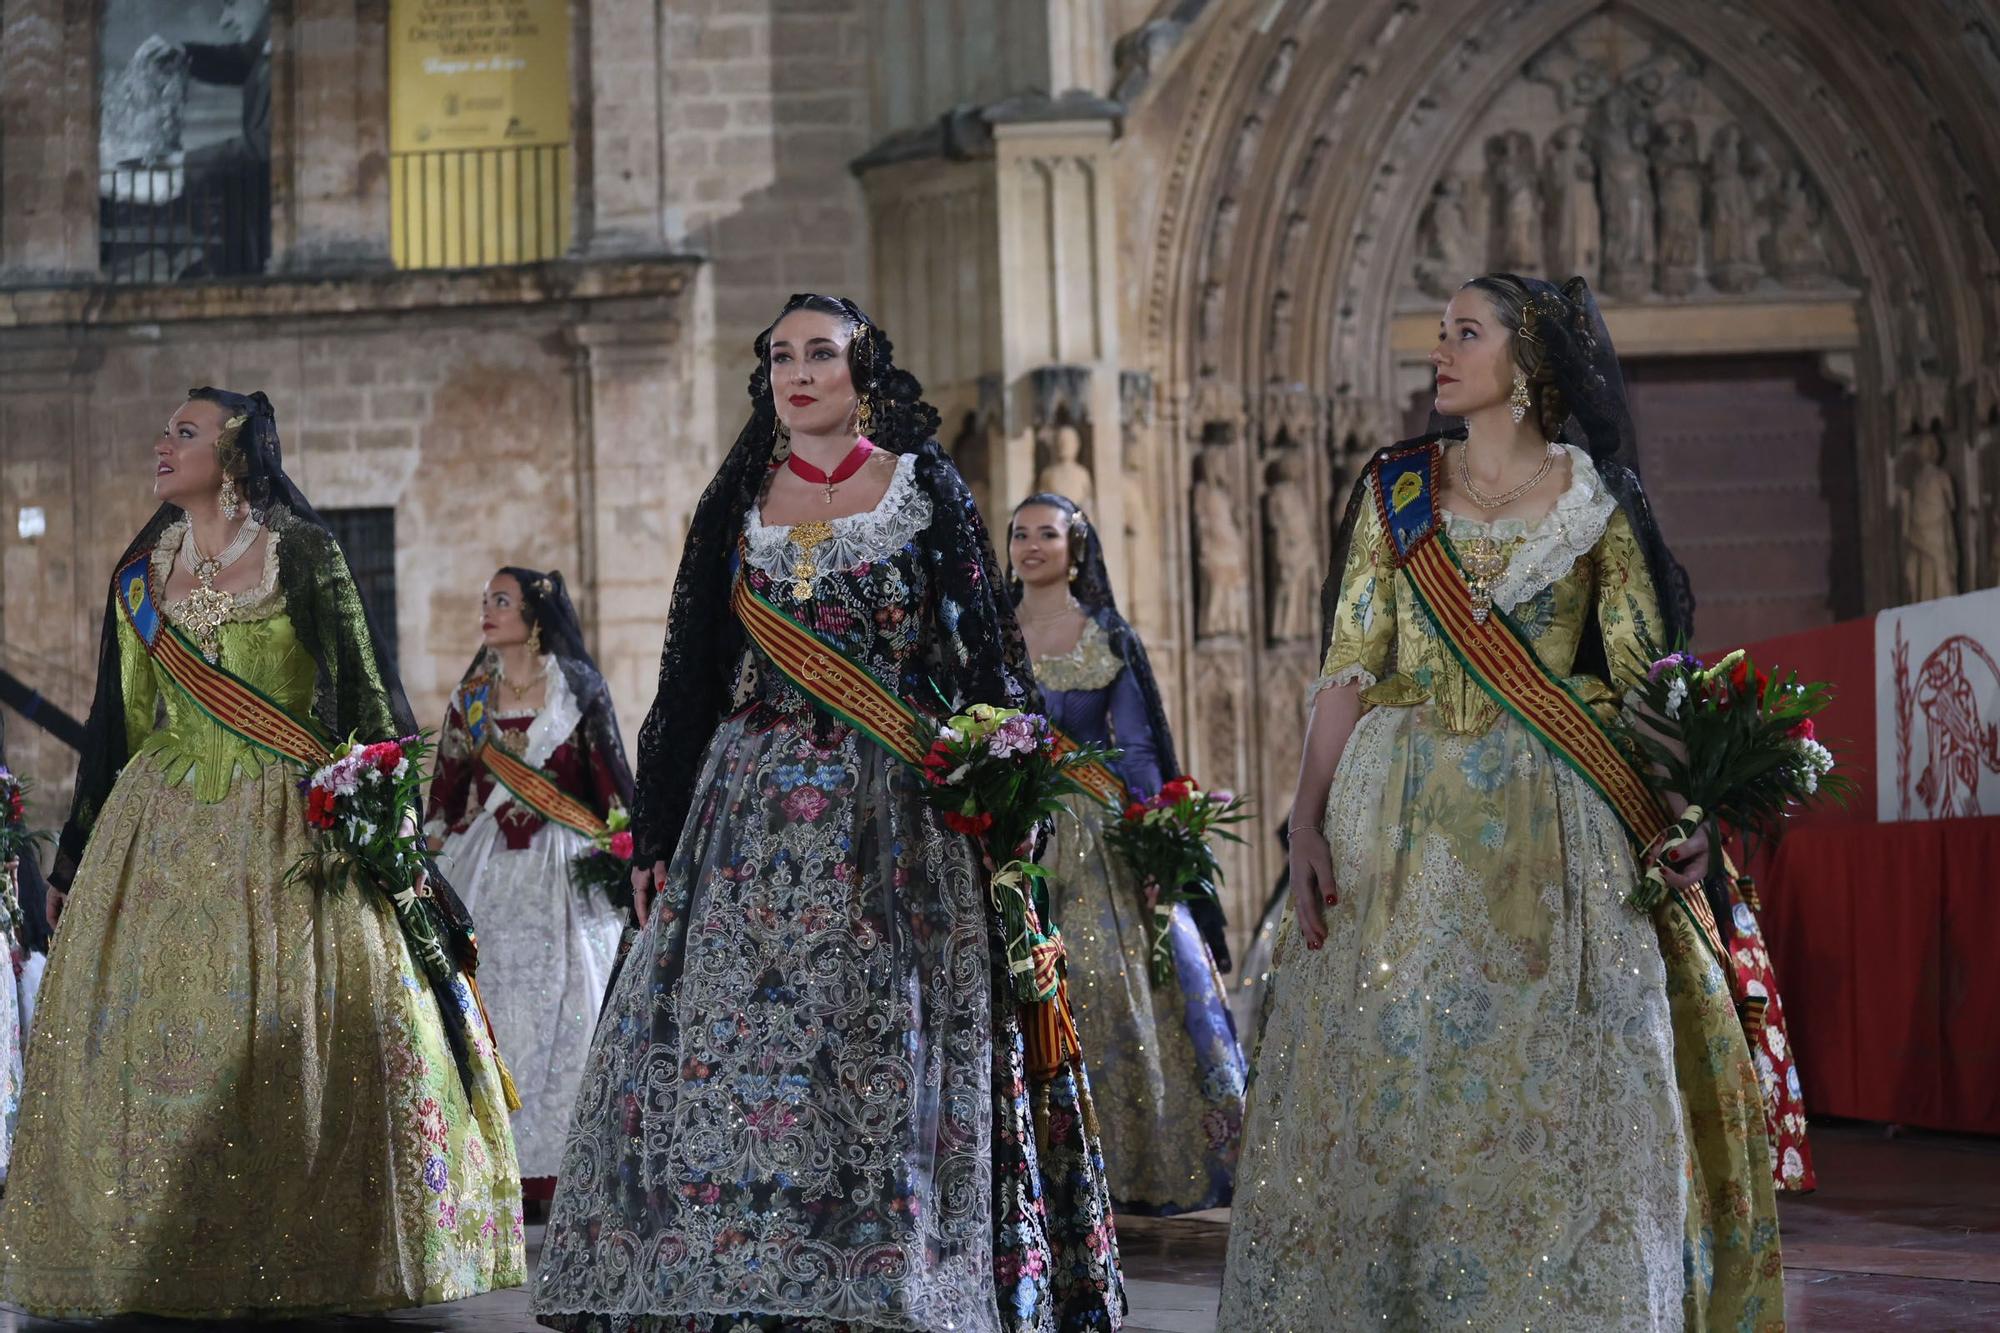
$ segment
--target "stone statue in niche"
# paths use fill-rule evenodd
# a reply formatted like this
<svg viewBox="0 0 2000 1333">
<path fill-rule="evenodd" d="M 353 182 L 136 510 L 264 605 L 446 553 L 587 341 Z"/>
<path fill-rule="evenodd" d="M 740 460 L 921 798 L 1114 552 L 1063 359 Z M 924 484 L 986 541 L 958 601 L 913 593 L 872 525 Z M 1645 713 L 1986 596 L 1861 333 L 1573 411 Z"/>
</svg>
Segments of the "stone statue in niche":
<svg viewBox="0 0 2000 1333">
<path fill-rule="evenodd" d="M 1087 513 L 1095 513 L 1094 481 L 1090 468 L 1081 462 L 1083 443 L 1080 431 L 1067 421 L 1057 423 L 1049 434 L 1049 460 L 1037 475 L 1036 491 L 1066 496 Z"/>
<path fill-rule="evenodd" d="M 1265 353 L 1268 371 L 1272 379 L 1284 379 L 1289 366 L 1293 325 L 1293 299 L 1290 291 L 1280 290 L 1274 296 L 1270 312 Z"/>
<path fill-rule="evenodd" d="M 1488 182 L 1496 226 L 1496 244 L 1493 248 L 1503 269 L 1518 272 L 1534 272 L 1543 257 L 1540 208 L 1539 176 L 1533 139 L 1524 131 L 1516 130 L 1490 139 L 1487 144 Z"/>
<path fill-rule="evenodd" d="M 1902 524 L 1903 566 L 1906 594 L 1911 602 L 1923 602 L 1959 593 L 1956 487 L 1944 466 L 1943 439 L 1934 431 L 1927 431 L 1918 438 L 1914 463 L 1904 493 Z"/>
<path fill-rule="evenodd" d="M 1762 276 L 1761 247 L 1762 222 L 1743 154 L 1743 135 L 1739 126 L 1732 124 L 1721 127 L 1714 136 L 1708 168 L 1709 280 L 1720 291 L 1738 293 L 1753 289 Z"/>
<path fill-rule="evenodd" d="M 1277 269 L 1280 274 L 1290 274 L 1302 256 L 1310 223 L 1307 214 L 1296 211 L 1288 217 L 1282 231 L 1278 250 Z"/>
<path fill-rule="evenodd" d="M 1225 198 L 1218 204 L 1211 226 L 1207 259 L 1208 271 L 1211 276 L 1219 276 L 1225 269 L 1238 219 L 1239 207 L 1235 198 Z"/>
<path fill-rule="evenodd" d="M 1776 220 L 1772 235 L 1772 249 L 1775 273 L 1781 282 L 1790 287 L 1809 287 L 1825 281 L 1831 267 L 1815 214 L 1814 205 L 1803 173 L 1794 169 L 1785 172 L 1778 190 L 1775 208 Z"/>
<path fill-rule="evenodd" d="M 1249 173 L 1255 162 L 1264 128 L 1264 120 L 1260 115 L 1252 114 L 1243 121 L 1238 132 L 1231 159 L 1229 181 L 1233 187 L 1248 179 Z"/>
<path fill-rule="evenodd" d="M 1260 94 L 1267 98 L 1277 97 L 1288 81 L 1296 56 L 1298 45 L 1295 40 L 1288 38 L 1281 42 L 1266 69 L 1260 88 Z"/>
<path fill-rule="evenodd" d="M 1265 518 L 1270 570 L 1268 620 L 1270 641 L 1278 644 L 1317 636 L 1318 566 L 1304 456 L 1297 446 L 1280 447 L 1270 466 L 1269 485 L 1265 498 Z"/>
<path fill-rule="evenodd" d="M 1701 234 L 1704 185 L 1697 133 L 1691 121 L 1675 120 L 1661 125 L 1653 147 L 1653 167 L 1659 214 L 1657 288 L 1663 295 L 1684 296 L 1693 291 L 1701 261 Z"/>
<path fill-rule="evenodd" d="M 1200 452 L 1192 505 L 1197 553 L 1199 606 L 1198 635 L 1204 639 L 1245 635 L 1249 630 L 1248 597 L 1249 574 L 1246 545 L 1228 482 L 1231 448 L 1225 444 L 1207 444 Z"/>
<path fill-rule="evenodd" d="M 1615 88 L 1599 102 L 1594 120 L 1599 178 L 1600 207 L 1603 218 L 1603 288 L 1612 296 L 1627 299 L 1639 298 L 1651 291 L 1656 250 L 1654 193 L 1646 150 L 1651 140 L 1651 123 L 1627 88 Z"/>
<path fill-rule="evenodd" d="M 1202 374 L 1214 374 L 1218 367 L 1224 294 L 1223 283 L 1212 280 L 1204 285 L 1197 315 L 1197 348 Z"/>
<path fill-rule="evenodd" d="M 1447 177 L 1439 181 L 1420 221 L 1420 255 L 1414 276 L 1422 289 L 1431 296 L 1448 299 L 1466 280 L 1484 270 L 1485 247 L 1468 208 L 1464 183 L 1454 177 Z"/>
<path fill-rule="evenodd" d="M 1582 127 L 1576 125 L 1562 125 L 1547 144 L 1543 189 L 1546 199 L 1548 271 L 1561 277 L 1582 276 L 1593 288 L 1598 284 L 1602 220 L 1597 199 L 1596 168 Z"/>
</svg>

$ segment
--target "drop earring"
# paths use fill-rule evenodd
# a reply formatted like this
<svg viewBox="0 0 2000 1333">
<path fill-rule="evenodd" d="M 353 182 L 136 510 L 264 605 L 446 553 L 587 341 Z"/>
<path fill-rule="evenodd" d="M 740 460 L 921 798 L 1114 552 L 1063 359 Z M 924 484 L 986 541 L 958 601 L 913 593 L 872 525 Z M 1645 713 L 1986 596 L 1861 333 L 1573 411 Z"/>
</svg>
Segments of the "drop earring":
<svg viewBox="0 0 2000 1333">
<path fill-rule="evenodd" d="M 240 495 L 237 489 L 233 475 L 226 473 L 217 495 L 217 501 L 222 516 L 227 520 L 233 521 L 240 513 Z"/>
<path fill-rule="evenodd" d="M 1511 417 L 1516 426 L 1522 423 L 1531 405 L 1528 380 L 1524 373 L 1517 371 L 1509 400 Z"/>
</svg>

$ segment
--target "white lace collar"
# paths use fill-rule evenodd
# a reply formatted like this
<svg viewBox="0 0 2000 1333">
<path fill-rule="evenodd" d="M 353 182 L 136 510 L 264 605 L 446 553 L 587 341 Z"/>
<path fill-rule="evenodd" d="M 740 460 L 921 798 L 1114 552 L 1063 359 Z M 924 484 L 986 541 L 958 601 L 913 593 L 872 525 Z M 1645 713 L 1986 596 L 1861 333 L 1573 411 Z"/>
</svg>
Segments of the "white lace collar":
<svg viewBox="0 0 2000 1333">
<path fill-rule="evenodd" d="M 874 509 L 828 520 L 831 535 L 814 548 L 813 562 L 822 575 L 885 559 L 908 543 L 932 521 L 932 506 L 929 498 L 915 483 L 916 454 L 899 455 L 893 479 Z M 746 519 L 745 532 L 748 562 L 769 577 L 790 581 L 800 550 L 792 541 L 795 525 L 772 525 L 764 523 L 760 503 L 752 505 Z"/>
<path fill-rule="evenodd" d="M 556 657 L 548 654 L 543 660 L 543 673 L 545 684 L 545 701 L 525 733 L 520 758 L 531 767 L 541 769 L 554 753 L 574 732 L 581 719 L 581 708 Z M 496 783 L 485 804 L 486 809 L 496 814 L 513 797 L 503 784 Z M 522 714 L 500 714 L 496 717 L 518 717 Z"/>
<path fill-rule="evenodd" d="M 1445 513 L 1448 529 L 1454 535 L 1481 535 L 1504 541 L 1519 539 L 1521 543 L 1511 554 L 1506 572 L 1492 588 L 1492 601 L 1511 612 L 1555 583 L 1596 546 L 1618 501 L 1606 491 L 1587 453 L 1572 445 L 1565 445 L 1571 461 L 1572 479 L 1549 513 L 1532 522 L 1506 517 L 1487 524 L 1450 510 Z"/>
<path fill-rule="evenodd" d="M 276 526 L 264 527 L 265 541 L 262 573 L 258 583 L 248 590 L 234 595 L 234 606 L 229 618 L 233 621 L 261 619 L 277 611 L 279 566 L 278 549 L 281 538 Z M 149 567 L 154 595 L 164 613 L 178 624 L 187 598 L 168 603 L 165 592 L 178 554 L 190 527 L 190 521 L 184 517 L 169 524 L 162 532 L 152 554 Z"/>
</svg>

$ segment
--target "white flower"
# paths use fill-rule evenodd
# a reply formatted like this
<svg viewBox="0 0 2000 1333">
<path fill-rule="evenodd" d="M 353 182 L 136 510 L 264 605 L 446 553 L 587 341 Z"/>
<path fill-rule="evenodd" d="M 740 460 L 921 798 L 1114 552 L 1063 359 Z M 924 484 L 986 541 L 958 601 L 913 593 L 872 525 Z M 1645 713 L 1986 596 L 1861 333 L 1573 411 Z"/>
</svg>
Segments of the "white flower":
<svg viewBox="0 0 2000 1333">
<path fill-rule="evenodd" d="M 952 771 L 945 779 L 945 785 L 952 786 L 959 785 L 968 774 L 970 770 L 970 764 L 965 764 Z"/>
<path fill-rule="evenodd" d="M 409 770 L 409 762 L 407 758 L 402 758 L 397 764 L 391 775 L 394 779 L 399 780 L 403 779 L 407 774 Z"/>
<path fill-rule="evenodd" d="M 1677 718 L 1681 706 L 1685 703 L 1688 692 L 1687 679 L 1683 676 L 1676 676 L 1670 683 L 1666 704 L 1666 710 L 1668 718 Z"/>
</svg>

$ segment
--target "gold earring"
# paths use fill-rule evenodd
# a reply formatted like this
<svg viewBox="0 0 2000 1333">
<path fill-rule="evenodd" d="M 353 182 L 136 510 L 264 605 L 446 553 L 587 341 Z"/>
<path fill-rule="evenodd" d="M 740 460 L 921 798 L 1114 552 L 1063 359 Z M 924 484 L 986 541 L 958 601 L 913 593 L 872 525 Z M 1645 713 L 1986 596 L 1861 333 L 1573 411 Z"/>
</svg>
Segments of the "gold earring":
<svg viewBox="0 0 2000 1333">
<path fill-rule="evenodd" d="M 857 416 L 857 424 L 858 434 L 863 437 L 869 436 L 873 429 L 873 414 L 868 398 L 864 395 L 858 399 Z"/>
<path fill-rule="evenodd" d="M 1524 373 L 1516 371 L 1510 400 L 1510 414 L 1514 423 L 1518 425 L 1523 422 L 1531 404 L 1528 380 Z"/>
<path fill-rule="evenodd" d="M 543 646 L 541 628 L 539 621 L 531 626 L 527 642 L 528 649 L 532 655 L 541 656 L 543 652 Z"/>
<path fill-rule="evenodd" d="M 227 520 L 234 520 L 239 512 L 240 498 L 233 475 L 225 473 L 223 482 L 218 492 L 217 500 L 222 516 Z"/>
</svg>

